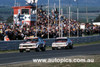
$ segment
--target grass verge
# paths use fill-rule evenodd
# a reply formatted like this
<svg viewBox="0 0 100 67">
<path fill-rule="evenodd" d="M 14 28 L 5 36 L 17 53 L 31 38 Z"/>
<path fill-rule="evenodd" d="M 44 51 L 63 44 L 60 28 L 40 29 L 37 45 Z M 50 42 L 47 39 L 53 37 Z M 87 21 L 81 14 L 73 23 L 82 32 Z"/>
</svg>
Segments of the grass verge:
<svg viewBox="0 0 100 67">
<path fill-rule="evenodd" d="M 9 53 L 18 52 L 18 50 L 4 50 L 0 51 L 0 53 Z"/>
<path fill-rule="evenodd" d="M 96 44 L 100 44 L 100 41 L 96 41 L 94 42 L 90 42 L 86 43 L 74 44 L 74 46 L 80 46 L 91 45 Z"/>
</svg>

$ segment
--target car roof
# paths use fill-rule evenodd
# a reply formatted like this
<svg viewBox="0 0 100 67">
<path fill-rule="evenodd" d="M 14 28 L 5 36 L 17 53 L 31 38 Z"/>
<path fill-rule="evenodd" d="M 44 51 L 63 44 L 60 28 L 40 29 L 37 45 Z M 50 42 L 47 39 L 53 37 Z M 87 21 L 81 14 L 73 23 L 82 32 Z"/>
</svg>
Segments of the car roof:
<svg viewBox="0 0 100 67">
<path fill-rule="evenodd" d="M 68 37 L 58 37 L 55 39 L 68 39 Z"/>
</svg>

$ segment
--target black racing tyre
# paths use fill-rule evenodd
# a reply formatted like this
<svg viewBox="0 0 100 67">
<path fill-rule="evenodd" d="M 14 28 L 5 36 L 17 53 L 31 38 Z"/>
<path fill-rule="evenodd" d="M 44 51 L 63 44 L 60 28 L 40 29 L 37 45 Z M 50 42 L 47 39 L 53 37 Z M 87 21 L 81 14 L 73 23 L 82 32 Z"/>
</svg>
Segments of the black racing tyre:
<svg viewBox="0 0 100 67">
<path fill-rule="evenodd" d="M 19 50 L 20 53 L 23 53 L 25 51 L 23 50 Z"/>
<path fill-rule="evenodd" d="M 68 49 L 70 47 L 66 46 L 65 49 Z"/>
<path fill-rule="evenodd" d="M 31 51 L 27 51 L 25 52 L 29 52 Z"/>
<path fill-rule="evenodd" d="M 52 47 L 52 50 L 56 50 L 56 48 L 54 47 Z"/>
<path fill-rule="evenodd" d="M 36 52 L 39 52 L 40 50 L 39 46 L 38 48 L 35 49 Z"/>
<path fill-rule="evenodd" d="M 69 48 L 72 49 L 73 49 L 73 45 L 70 45 Z"/>
<path fill-rule="evenodd" d="M 46 49 L 47 48 L 43 47 L 42 46 L 41 51 L 46 51 Z"/>
</svg>

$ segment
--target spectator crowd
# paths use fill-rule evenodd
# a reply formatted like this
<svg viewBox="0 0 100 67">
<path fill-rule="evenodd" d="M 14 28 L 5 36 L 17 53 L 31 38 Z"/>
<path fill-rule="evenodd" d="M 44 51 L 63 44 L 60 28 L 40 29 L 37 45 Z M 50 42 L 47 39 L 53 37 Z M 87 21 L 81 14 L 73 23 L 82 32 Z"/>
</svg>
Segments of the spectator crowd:
<svg viewBox="0 0 100 67">
<path fill-rule="evenodd" d="M 37 22 L 34 22 L 32 26 L 26 25 L 20 25 L 14 24 L 16 25 L 11 24 L 13 25 L 9 24 L 3 24 L 3 26 L 1 30 L 3 31 L 1 32 L 0 33 L 0 40 L 4 40 L 4 38 L 5 36 L 9 38 L 11 40 L 23 40 L 25 36 L 36 36 L 36 32 L 37 30 L 37 35 L 38 37 L 47 38 L 48 36 L 48 28 L 49 30 L 49 36 L 50 38 L 54 38 L 59 37 L 59 29 L 61 33 L 61 28 L 62 30 L 63 36 L 69 36 L 69 31 L 71 36 L 75 36 L 79 35 L 77 36 L 82 36 L 82 34 L 89 35 L 93 34 L 97 34 L 100 33 L 100 26 L 95 25 L 87 23 L 86 25 L 85 23 L 85 29 L 80 29 L 80 23 L 76 21 L 71 19 L 70 21 L 70 25 L 69 22 L 69 18 L 68 20 L 65 16 L 61 15 L 60 18 L 61 16 L 60 28 L 59 25 L 59 13 L 57 9 L 51 10 L 49 17 L 49 29 L 48 26 L 48 14 L 46 10 L 41 7 L 39 9 L 38 7 Z M 70 32 L 69 30 L 70 27 Z"/>
</svg>

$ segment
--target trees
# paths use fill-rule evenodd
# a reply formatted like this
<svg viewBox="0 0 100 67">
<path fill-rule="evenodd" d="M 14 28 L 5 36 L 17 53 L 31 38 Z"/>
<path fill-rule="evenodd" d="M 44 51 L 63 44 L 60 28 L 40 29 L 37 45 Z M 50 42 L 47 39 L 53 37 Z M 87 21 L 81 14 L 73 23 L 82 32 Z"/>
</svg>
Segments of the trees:
<svg viewBox="0 0 100 67">
<path fill-rule="evenodd" d="M 7 18 L 6 23 L 12 23 L 13 21 L 13 16 L 11 16 Z"/>
<path fill-rule="evenodd" d="M 100 15 L 97 17 L 96 18 L 94 21 L 95 22 L 100 22 Z"/>
<path fill-rule="evenodd" d="M 1 15 L 0 17 L 0 21 L 3 21 L 4 19 Z"/>
</svg>

